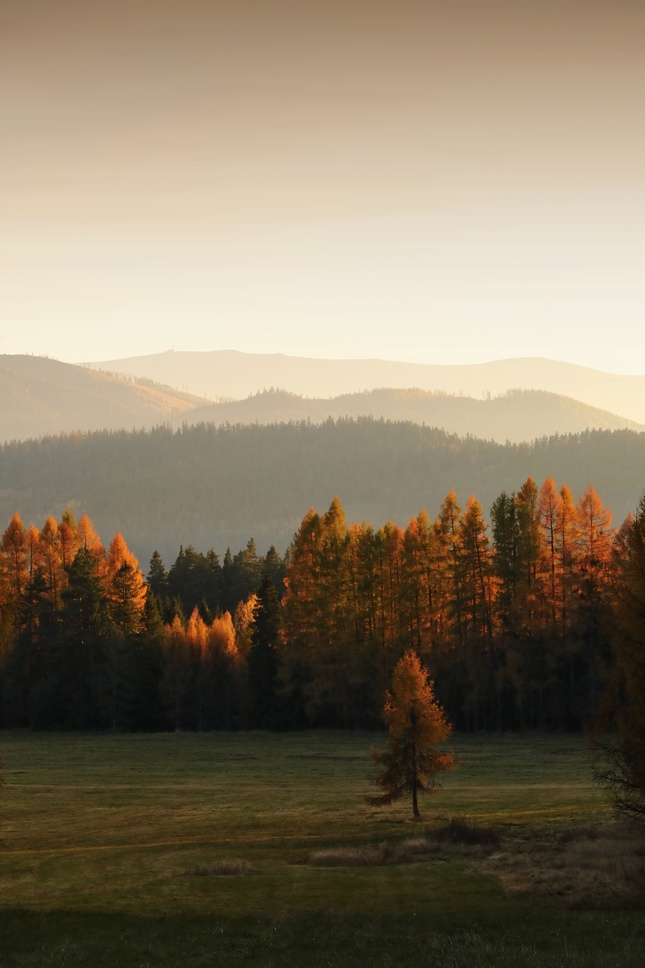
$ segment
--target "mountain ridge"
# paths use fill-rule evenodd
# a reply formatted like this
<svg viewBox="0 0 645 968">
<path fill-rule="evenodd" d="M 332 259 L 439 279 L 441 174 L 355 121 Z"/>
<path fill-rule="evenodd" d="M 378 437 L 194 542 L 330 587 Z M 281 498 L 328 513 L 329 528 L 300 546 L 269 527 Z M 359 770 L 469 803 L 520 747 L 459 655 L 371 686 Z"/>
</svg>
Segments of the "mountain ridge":
<svg viewBox="0 0 645 968">
<path fill-rule="evenodd" d="M 552 391 L 512 387 L 497 392 L 485 391 L 478 397 L 441 388 L 429 390 L 418 387 L 381 386 L 321 398 L 284 388 L 261 388 L 242 398 L 231 393 L 195 394 L 165 385 L 157 377 L 165 374 L 133 374 L 66 363 L 45 357 L 0 356 L 0 440 L 38 439 L 44 436 L 78 431 L 143 429 L 166 424 L 177 427 L 205 422 L 220 424 L 320 421 L 345 417 L 372 417 L 435 426 L 463 437 L 470 435 L 502 443 L 528 441 L 556 434 L 576 433 L 588 429 L 645 429 L 645 421 L 641 423 Z M 279 359 L 284 370 L 278 375 L 311 386 L 308 381 L 320 361 L 265 355 L 250 357 L 233 350 L 232 354 L 217 355 L 213 371 L 211 354 L 190 355 L 189 363 L 196 362 L 219 381 L 223 361 L 237 360 L 238 372 L 230 371 L 226 387 L 212 385 L 211 390 L 234 389 L 234 380 L 270 379 L 267 360 Z M 518 376 L 510 360 L 498 365 L 511 376 Z M 347 378 L 358 378 L 348 362 Z M 325 377 L 326 360 L 319 377 Z M 240 377 L 239 365 L 247 372 Z M 604 375 L 591 371 L 599 379 Z"/>
<path fill-rule="evenodd" d="M 377 360 L 330 360 L 274 354 L 251 354 L 236 350 L 221 350 L 194 352 L 170 350 L 163 353 L 88 364 L 93 367 L 147 377 L 212 399 L 226 397 L 243 398 L 269 387 L 277 387 L 306 396 L 326 397 L 378 388 L 411 388 L 468 395 L 480 399 L 489 394 L 495 396 L 515 388 L 547 391 L 566 396 L 640 424 L 645 424 L 645 375 L 619 375 L 543 357 L 513 358 L 473 364 L 432 364 Z"/>
<path fill-rule="evenodd" d="M 272 388 L 241 400 L 209 404 L 186 413 L 172 421 L 175 427 L 203 422 L 221 424 L 266 424 L 306 420 L 317 423 L 327 419 L 368 417 L 407 421 L 438 428 L 461 437 L 472 436 L 501 443 L 530 441 L 560 433 L 575 433 L 590 429 L 629 429 L 645 432 L 645 425 L 621 418 L 567 397 L 544 391 L 512 389 L 499 396 L 482 400 L 449 394 L 444 391 L 424 391 L 417 388 L 403 389 L 380 388 L 329 398 L 309 398 L 286 391 Z"/>
</svg>

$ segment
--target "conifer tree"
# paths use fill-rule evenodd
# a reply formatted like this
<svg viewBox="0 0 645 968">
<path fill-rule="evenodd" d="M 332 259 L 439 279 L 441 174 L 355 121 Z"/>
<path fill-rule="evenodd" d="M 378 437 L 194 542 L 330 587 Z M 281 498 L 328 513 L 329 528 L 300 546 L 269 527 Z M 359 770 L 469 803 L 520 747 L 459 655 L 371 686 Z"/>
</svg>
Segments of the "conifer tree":
<svg viewBox="0 0 645 968">
<path fill-rule="evenodd" d="M 259 728 L 271 728 L 276 725 L 277 711 L 276 691 L 277 687 L 278 653 L 281 623 L 280 604 L 273 580 L 267 571 L 255 598 L 251 634 L 251 646 L 247 657 L 249 698 L 251 706 L 251 716 L 253 725 Z"/>
<path fill-rule="evenodd" d="M 385 750 L 370 749 L 371 758 L 378 768 L 372 782 L 383 791 L 380 795 L 366 797 L 367 802 L 375 806 L 388 805 L 405 796 L 410 796 L 414 818 L 420 817 L 418 802 L 419 793 L 433 792 L 439 787 L 436 775 L 456 765 L 453 753 L 441 751 L 437 746 L 448 738 L 452 728 L 434 695 L 432 683 L 428 681 L 427 674 L 416 653 L 409 649 L 399 661 L 394 670 L 391 692 L 386 693 L 383 715 L 389 734 Z"/>
<path fill-rule="evenodd" d="M 517 506 L 514 494 L 509 495 L 504 491 L 496 498 L 491 507 L 491 521 L 494 546 L 492 561 L 493 570 L 498 583 L 496 599 L 496 610 L 504 630 L 509 630 L 512 625 L 513 609 L 517 587 L 520 579 L 519 566 L 519 527 L 517 517 Z"/>
<path fill-rule="evenodd" d="M 27 551 L 28 545 L 27 532 L 17 511 L 13 516 L 0 541 L 0 549 L 3 558 L 8 592 L 17 603 L 28 580 Z"/>
<path fill-rule="evenodd" d="M 557 543 L 558 517 L 562 498 L 558 492 L 553 478 L 549 476 L 545 480 L 540 490 L 538 501 L 536 522 L 538 527 L 540 553 L 539 572 L 541 583 L 540 593 L 543 601 L 550 608 L 551 620 L 554 626 L 557 620 L 557 586 L 558 576 Z"/>
<path fill-rule="evenodd" d="M 81 546 L 68 570 L 68 586 L 62 594 L 63 604 L 60 616 L 59 665 L 58 674 L 62 707 L 59 714 L 62 720 L 59 725 L 75 728 L 94 728 L 107 726 L 109 714 L 109 688 L 105 667 L 107 644 L 111 631 L 107 599 L 96 550 Z"/>
<path fill-rule="evenodd" d="M 65 576 L 63 568 L 61 545 L 61 536 L 59 527 L 54 517 L 50 515 L 45 522 L 39 536 L 43 568 L 47 582 L 50 599 L 54 607 L 58 607 L 60 599 L 60 593 L 65 584 Z"/>
<path fill-rule="evenodd" d="M 155 550 L 150 560 L 147 578 L 148 585 L 157 600 L 162 601 L 168 594 L 168 576 L 161 555 Z"/>
<path fill-rule="evenodd" d="M 607 669 L 608 694 L 600 704 L 597 724 L 595 778 L 608 789 L 619 812 L 631 821 L 645 826 L 645 495 L 641 500 L 635 517 L 626 523 L 622 537 L 623 545 L 619 560 L 616 587 L 617 600 L 614 612 L 615 622 L 611 638 L 612 660 Z"/>
</svg>

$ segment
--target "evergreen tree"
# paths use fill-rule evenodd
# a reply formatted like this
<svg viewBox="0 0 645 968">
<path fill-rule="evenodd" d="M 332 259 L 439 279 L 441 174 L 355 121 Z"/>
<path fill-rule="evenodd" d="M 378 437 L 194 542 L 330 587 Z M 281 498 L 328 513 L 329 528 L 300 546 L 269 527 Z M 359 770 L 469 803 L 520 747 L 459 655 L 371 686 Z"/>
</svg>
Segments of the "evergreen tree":
<svg viewBox="0 0 645 968">
<path fill-rule="evenodd" d="M 503 628 L 509 630 L 512 624 L 513 607 L 515 603 L 516 591 L 520 578 L 519 528 L 515 495 L 502 492 L 493 503 L 491 509 L 491 521 L 494 546 L 492 561 L 493 570 L 497 580 L 496 611 Z"/>
<path fill-rule="evenodd" d="M 60 614 L 60 633 L 58 639 L 58 695 L 60 700 L 57 712 L 58 725 L 75 728 L 104 728 L 109 724 L 110 700 L 109 683 L 106 674 L 106 657 L 109 639 L 112 631 L 104 582 L 100 574 L 100 561 L 94 548 L 81 546 L 68 570 L 68 586 L 62 594 L 63 605 Z"/>
<path fill-rule="evenodd" d="M 272 581 L 279 599 L 282 599 L 285 591 L 284 580 L 286 573 L 286 567 L 285 563 L 277 551 L 274 545 L 271 545 L 263 561 L 263 570 L 264 574 L 268 574 Z"/>
<path fill-rule="evenodd" d="M 168 594 L 168 576 L 161 555 L 155 550 L 150 560 L 147 578 L 148 586 L 157 600 L 163 600 Z"/>
<path fill-rule="evenodd" d="M 280 604 L 273 579 L 267 571 L 262 581 L 256 597 L 251 628 L 251 646 L 247 659 L 249 696 L 252 726 L 263 729 L 274 728 L 278 719 L 277 687 L 278 653 L 280 640 L 281 622 Z"/>
<path fill-rule="evenodd" d="M 645 495 L 641 500 L 635 517 L 627 523 L 622 536 L 623 548 L 617 566 L 615 619 L 611 640 L 611 662 L 607 667 L 608 692 L 600 706 L 597 724 L 595 775 L 597 780 L 608 789 L 619 812 L 633 822 L 645 826 Z"/>
</svg>

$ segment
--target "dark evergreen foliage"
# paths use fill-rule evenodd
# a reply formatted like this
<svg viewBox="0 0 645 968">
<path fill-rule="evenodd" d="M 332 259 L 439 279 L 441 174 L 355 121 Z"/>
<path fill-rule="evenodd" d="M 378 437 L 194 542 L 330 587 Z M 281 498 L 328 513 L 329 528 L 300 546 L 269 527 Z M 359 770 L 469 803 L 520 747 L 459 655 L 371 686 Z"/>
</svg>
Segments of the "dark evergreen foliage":
<svg viewBox="0 0 645 968">
<path fill-rule="evenodd" d="M 280 646 L 281 618 L 280 604 L 272 577 L 266 572 L 258 591 L 254 612 L 251 635 L 251 647 L 247 658 L 248 674 L 248 686 L 250 705 L 250 725 L 255 728 L 275 728 L 282 720 L 277 692 L 278 658 Z"/>
</svg>

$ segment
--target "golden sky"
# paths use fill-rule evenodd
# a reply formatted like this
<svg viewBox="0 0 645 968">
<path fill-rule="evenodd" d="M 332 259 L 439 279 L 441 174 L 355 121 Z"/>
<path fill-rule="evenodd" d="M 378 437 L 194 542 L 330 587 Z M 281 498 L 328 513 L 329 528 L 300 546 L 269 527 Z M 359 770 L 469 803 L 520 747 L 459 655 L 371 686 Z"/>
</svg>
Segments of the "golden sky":
<svg viewBox="0 0 645 968">
<path fill-rule="evenodd" d="M 537 354 L 622 372 L 645 372 L 645 61 L 645 4 L 640 0 L 398 0 L 299 0 L 128 0 L 0 0 L 0 353 L 39 352 L 72 361 L 108 359 L 170 349 L 234 349 L 333 357 L 378 357 L 449 363 Z"/>
</svg>

